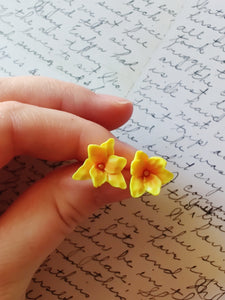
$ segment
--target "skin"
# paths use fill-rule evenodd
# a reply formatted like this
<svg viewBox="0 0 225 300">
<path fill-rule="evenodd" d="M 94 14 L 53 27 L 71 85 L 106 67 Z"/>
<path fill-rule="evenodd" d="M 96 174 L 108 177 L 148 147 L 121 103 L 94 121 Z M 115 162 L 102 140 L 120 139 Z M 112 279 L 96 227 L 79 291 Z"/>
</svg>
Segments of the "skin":
<svg viewBox="0 0 225 300">
<path fill-rule="evenodd" d="M 24 154 L 43 159 L 60 161 L 74 159 L 81 162 L 69 166 L 58 168 L 32 186 L 16 200 L 0 218 L 0 300 L 21 300 L 25 298 L 25 292 L 34 272 L 43 261 L 75 227 L 80 222 L 100 207 L 109 202 L 120 201 L 130 196 L 129 191 L 113 188 L 109 184 L 105 184 L 98 189 L 94 188 L 90 181 L 74 181 L 71 177 L 87 156 L 87 147 L 90 143 L 101 144 L 112 136 L 110 130 L 117 128 L 127 121 L 132 113 L 132 104 L 125 99 L 113 96 L 95 94 L 89 90 L 74 84 L 43 77 L 17 77 L 13 78 L 0 78 L 0 167 L 6 165 L 14 156 Z M 130 178 L 128 169 L 135 153 L 135 149 L 115 139 L 115 154 L 128 158 L 128 163 L 123 173 L 128 183 Z"/>
</svg>

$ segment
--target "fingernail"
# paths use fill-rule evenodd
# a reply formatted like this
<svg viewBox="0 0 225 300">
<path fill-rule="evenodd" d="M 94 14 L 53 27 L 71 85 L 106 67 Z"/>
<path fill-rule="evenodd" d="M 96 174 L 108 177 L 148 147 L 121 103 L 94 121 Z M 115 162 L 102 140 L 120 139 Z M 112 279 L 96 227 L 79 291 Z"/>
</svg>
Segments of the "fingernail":
<svg viewBox="0 0 225 300">
<path fill-rule="evenodd" d="M 132 104 L 130 101 L 124 98 L 116 97 L 115 101 L 120 104 Z"/>
<path fill-rule="evenodd" d="M 133 104 L 130 101 L 124 98 L 116 96 L 103 94 L 99 94 L 97 95 L 103 98 L 107 101 L 109 101 L 120 104 L 124 105 L 125 104 Z"/>
</svg>

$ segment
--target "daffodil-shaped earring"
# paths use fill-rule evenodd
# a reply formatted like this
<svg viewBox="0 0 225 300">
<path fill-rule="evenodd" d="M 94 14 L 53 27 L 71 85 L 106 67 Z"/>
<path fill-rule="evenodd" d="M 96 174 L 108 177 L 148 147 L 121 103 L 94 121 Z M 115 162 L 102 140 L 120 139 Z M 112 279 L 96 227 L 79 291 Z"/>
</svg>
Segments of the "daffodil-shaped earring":
<svg viewBox="0 0 225 300">
<path fill-rule="evenodd" d="M 115 142 L 113 138 L 111 138 L 100 145 L 90 144 L 88 147 L 88 157 L 85 161 L 83 165 L 73 174 L 72 178 L 75 180 L 83 180 L 92 179 L 94 187 L 99 187 L 106 182 L 107 182 L 114 187 L 120 188 L 125 190 L 127 186 L 124 178 L 121 172 L 126 165 L 127 161 L 124 157 L 120 157 L 114 154 L 114 146 Z"/>
<path fill-rule="evenodd" d="M 173 179 L 173 174 L 165 169 L 167 163 L 166 160 L 160 157 L 151 157 L 149 158 L 147 154 L 141 151 L 137 151 L 135 155 L 134 159 L 131 164 L 131 168 L 130 171 L 132 176 L 130 183 L 130 188 L 131 196 L 135 198 L 139 197 L 147 192 L 153 195 L 159 195 L 162 185 L 167 183 Z"/>
</svg>

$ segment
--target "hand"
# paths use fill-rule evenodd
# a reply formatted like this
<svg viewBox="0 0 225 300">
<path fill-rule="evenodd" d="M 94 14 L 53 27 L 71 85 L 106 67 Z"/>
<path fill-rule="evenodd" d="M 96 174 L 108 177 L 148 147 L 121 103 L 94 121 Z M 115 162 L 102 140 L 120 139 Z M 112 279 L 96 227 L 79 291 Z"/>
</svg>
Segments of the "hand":
<svg viewBox="0 0 225 300">
<path fill-rule="evenodd" d="M 130 116 L 132 112 L 132 106 L 130 102 L 114 96 L 98 95 L 82 87 L 52 79 L 37 77 L 20 77 L 16 78 L 0 78 L 0 168 L 8 163 L 14 156 L 24 154 L 43 159 L 60 161 L 74 159 L 83 162 L 87 156 L 87 146 L 91 143 L 100 144 L 113 136 L 109 131 L 123 124 Z M 97 189 L 93 187 L 90 181 L 75 181 L 70 178 L 80 164 L 75 164 L 57 169 L 35 184 L 19 197 L 0 218 L 0 300 L 24 299 L 26 289 L 34 272 L 45 258 L 79 222 L 101 206 L 112 201 L 119 201 L 129 196 L 129 191 L 114 188 L 107 184 Z M 129 163 L 134 155 L 134 149 L 116 140 L 115 150 L 116 154 L 126 157 Z M 129 180 L 128 169 L 125 174 Z"/>
</svg>

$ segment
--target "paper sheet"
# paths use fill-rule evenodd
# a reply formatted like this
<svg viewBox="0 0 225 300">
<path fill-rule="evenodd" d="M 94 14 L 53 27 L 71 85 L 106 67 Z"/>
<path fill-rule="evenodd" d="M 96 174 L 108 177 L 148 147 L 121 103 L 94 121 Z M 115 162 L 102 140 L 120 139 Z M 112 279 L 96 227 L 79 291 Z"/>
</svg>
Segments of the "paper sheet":
<svg viewBox="0 0 225 300">
<path fill-rule="evenodd" d="M 95 299 L 127 299 L 131 300 L 156 299 L 178 300 L 201 299 L 209 299 L 218 300 L 225 299 L 225 245 L 224 238 L 225 226 L 224 185 L 225 165 L 225 130 L 224 43 L 224 28 L 225 5 L 223 0 L 212 1 L 194 0 L 188 2 L 174 24 L 166 39 L 147 65 L 148 58 L 140 59 L 140 69 L 136 69 L 137 75 L 145 65 L 145 71 L 128 96 L 134 102 L 134 113 L 130 121 L 114 133 L 121 139 L 152 155 L 164 156 L 168 162 L 168 169 L 174 172 L 175 179 L 163 188 L 159 197 L 145 195 L 139 199 L 130 199 L 117 204 L 109 204 L 90 216 L 86 222 L 75 228 L 73 233 L 47 258 L 36 272 L 27 293 L 27 299 Z M 117 11 L 127 13 L 132 5 L 143 7 L 160 4 L 152 1 L 129 1 L 113 4 L 109 1 L 98 2 L 101 11 L 106 5 L 112 5 L 117 12 L 116 21 L 120 18 Z M 41 73 L 55 74 L 55 64 L 68 65 L 62 57 L 56 61 L 54 55 L 54 63 L 51 67 L 41 64 Z M 124 70 L 130 74 L 134 73 L 123 65 L 117 64 L 114 71 L 124 75 Z M 112 59 L 108 53 L 99 74 L 110 66 Z M 23 162 L 19 159 L 3 171 L 10 172 Z M 127 83 L 120 78 L 121 92 L 126 94 L 129 89 Z M 103 91 L 112 90 L 113 82 L 104 83 Z M 75 1 L 63 1 L 72 10 Z M 25 65 L 18 71 L 13 65 L 10 70 L 15 70 L 15 74 L 26 68 L 28 60 Z M 7 53 L 11 53 L 13 46 L 7 42 Z M 82 12 L 90 15 L 96 8 L 90 4 L 91 11 Z M 10 17 L 0 17 L 2 23 L 7 23 Z M 134 15 L 140 16 L 140 11 L 133 7 Z M 133 19 L 128 14 L 122 24 L 127 25 L 126 18 Z M 91 67 L 81 60 L 82 67 Z M 3 63 L 9 62 L 9 58 L 3 58 Z M 94 86 L 95 81 L 91 79 L 90 86 Z M 135 56 L 140 56 L 136 47 Z M 115 14 L 111 9 L 108 15 Z M 36 1 L 40 4 L 46 1 Z M 134 56 L 129 56 L 131 62 Z M 121 33 L 116 35 L 118 39 Z"/>
<path fill-rule="evenodd" d="M 125 95 L 136 80 L 138 76 L 167 31 L 182 5 L 183 1 L 170 1 L 162 0 L 159 5 L 157 1 L 142 0 L 134 1 L 88 1 L 75 0 L 68 1 L 62 0 L 57 2 L 40 0 L 25 2 L 13 0 L 8 2 L 0 1 L 0 37 L 1 41 L 0 52 L 0 75 L 5 76 L 22 75 L 27 74 L 51 76 L 80 84 L 99 92 L 105 92 Z"/>
</svg>

